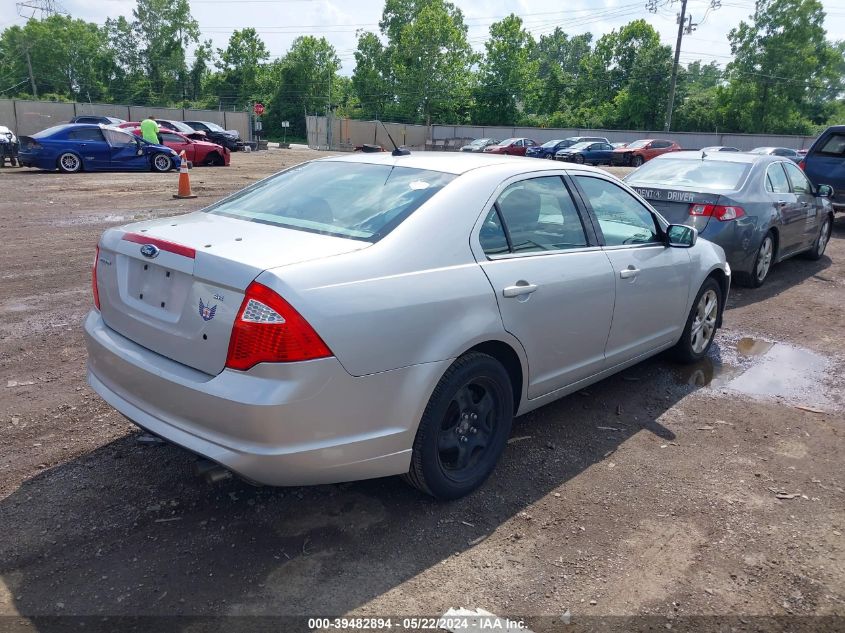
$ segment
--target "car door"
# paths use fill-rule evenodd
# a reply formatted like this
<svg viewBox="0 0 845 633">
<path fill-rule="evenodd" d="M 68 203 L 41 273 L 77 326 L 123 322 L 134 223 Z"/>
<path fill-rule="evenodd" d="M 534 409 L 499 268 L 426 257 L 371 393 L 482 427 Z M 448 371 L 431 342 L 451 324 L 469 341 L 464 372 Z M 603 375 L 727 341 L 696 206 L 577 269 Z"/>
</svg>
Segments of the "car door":
<svg viewBox="0 0 845 633">
<path fill-rule="evenodd" d="M 821 203 L 815 194 L 814 188 L 804 173 L 795 163 L 790 161 L 783 164 L 785 170 L 791 185 L 791 189 L 797 198 L 797 202 L 803 215 L 800 222 L 801 229 L 796 247 L 798 249 L 809 248 L 815 241 L 819 230 L 821 218 L 823 211 Z"/>
<path fill-rule="evenodd" d="M 108 142 L 110 149 L 110 168 L 121 170 L 144 170 L 150 167 L 149 158 L 144 149 L 143 143 L 132 134 L 118 130 L 105 128 L 103 132 Z"/>
<path fill-rule="evenodd" d="M 604 142 L 600 142 L 593 145 L 594 153 L 594 161 L 599 164 L 604 163 L 610 163 L 613 149 L 612 146 Z"/>
<path fill-rule="evenodd" d="M 188 142 L 187 139 L 175 133 L 167 131 L 161 131 L 159 135 L 162 143 L 163 144 L 179 153 L 185 151 L 187 160 L 192 161 L 196 161 L 195 153 L 195 149 L 192 143 Z"/>
<path fill-rule="evenodd" d="M 611 323 L 614 297 L 613 270 L 597 242 L 591 225 L 576 208 L 575 200 L 561 175 L 515 178 L 501 187 L 494 203 L 485 212 L 478 234 L 477 258 L 496 294 L 504 327 L 520 341 L 527 355 L 529 371 L 527 391 L 529 398 L 536 398 L 591 376 L 603 368 L 605 344 Z"/>
<path fill-rule="evenodd" d="M 75 150 L 82 158 L 85 169 L 90 170 L 107 169 L 109 164 L 110 149 L 101 129 L 97 127 L 74 128 L 68 132 L 69 149 Z"/>
<path fill-rule="evenodd" d="M 600 175 L 575 175 L 573 179 L 593 216 L 604 251 L 613 268 L 616 294 L 612 324 L 605 351 L 607 367 L 612 367 L 674 343 L 678 340 L 685 324 L 690 293 L 691 266 L 689 250 L 668 247 L 654 212 L 627 189 Z"/>
<path fill-rule="evenodd" d="M 779 161 L 768 166 L 766 170 L 766 191 L 774 206 L 778 220 L 779 243 L 778 248 L 780 254 L 792 252 L 797 249 L 803 237 L 803 222 L 806 216 L 806 212 L 798 197 L 793 191 L 784 169 L 789 164 L 785 161 Z"/>
</svg>

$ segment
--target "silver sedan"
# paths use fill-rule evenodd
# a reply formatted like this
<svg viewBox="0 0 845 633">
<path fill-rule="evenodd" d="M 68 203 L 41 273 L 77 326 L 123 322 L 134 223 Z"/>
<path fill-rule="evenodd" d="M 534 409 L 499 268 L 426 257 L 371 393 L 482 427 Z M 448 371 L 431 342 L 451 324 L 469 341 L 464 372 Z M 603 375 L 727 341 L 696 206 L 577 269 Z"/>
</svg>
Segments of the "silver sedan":
<svg viewBox="0 0 845 633">
<path fill-rule="evenodd" d="M 95 258 L 93 285 L 95 307 L 85 320 L 89 384 L 110 404 L 143 429 L 205 457 L 251 480 L 272 485 L 314 484 L 402 474 L 417 488 L 438 498 L 457 498 L 477 488 L 494 468 L 506 444 L 513 419 L 669 348 L 684 362 L 704 357 L 719 326 L 731 280 L 723 249 L 698 237 L 694 228 L 669 224 L 626 184 L 595 168 L 493 155 L 424 153 L 410 156 L 367 154 L 318 160 L 288 169 L 198 212 L 110 229 L 103 234 Z"/>
</svg>

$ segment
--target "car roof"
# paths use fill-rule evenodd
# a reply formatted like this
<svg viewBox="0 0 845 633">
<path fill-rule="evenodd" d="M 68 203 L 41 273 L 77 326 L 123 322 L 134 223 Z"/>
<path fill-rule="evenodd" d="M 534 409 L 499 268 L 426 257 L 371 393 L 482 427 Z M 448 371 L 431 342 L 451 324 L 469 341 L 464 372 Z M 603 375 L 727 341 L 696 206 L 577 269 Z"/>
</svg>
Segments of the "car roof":
<svg viewBox="0 0 845 633">
<path fill-rule="evenodd" d="M 765 163 L 782 162 L 784 158 L 763 154 L 755 154 L 748 152 L 722 152 L 704 153 L 700 150 L 686 150 L 684 151 L 678 151 L 660 155 L 652 159 L 662 161 L 679 159 L 680 160 L 692 160 L 705 161 L 710 160 L 722 162 L 732 162 L 753 164 L 767 162 Z"/>
<path fill-rule="evenodd" d="M 524 173 L 528 171 L 545 171 L 537 168 L 574 170 L 607 174 L 601 170 L 588 166 L 569 164 L 565 166 L 549 161 L 538 161 L 537 159 L 488 153 L 444 152 L 417 152 L 403 156 L 394 156 L 388 152 L 346 154 L 319 159 L 315 162 L 339 162 L 360 163 L 399 166 L 459 175 L 477 169 L 492 167 L 504 167 L 511 166 L 513 175 Z"/>
</svg>

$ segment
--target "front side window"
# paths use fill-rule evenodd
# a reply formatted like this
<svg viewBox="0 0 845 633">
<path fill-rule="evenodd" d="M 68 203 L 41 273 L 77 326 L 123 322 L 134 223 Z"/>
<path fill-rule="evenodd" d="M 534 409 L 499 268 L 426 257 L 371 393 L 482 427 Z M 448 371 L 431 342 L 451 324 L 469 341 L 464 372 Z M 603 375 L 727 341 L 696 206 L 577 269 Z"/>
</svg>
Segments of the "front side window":
<svg viewBox="0 0 845 633">
<path fill-rule="evenodd" d="M 661 242 L 660 234 L 654 216 L 635 197 L 619 186 L 609 181 L 599 178 L 584 176 L 575 176 L 575 179 L 583 191 L 588 202 L 597 218 L 607 246 L 631 245 Z"/>
<path fill-rule="evenodd" d="M 586 235 L 577 210 L 570 194 L 559 176 L 548 176 L 520 181 L 507 187 L 499 197 L 494 208 L 499 214 L 499 224 L 507 235 L 506 243 L 510 251 L 516 253 L 552 251 L 585 247 L 587 243 Z M 502 238 L 491 212 L 482 228 L 482 245 L 488 254 L 502 253 Z"/>
<path fill-rule="evenodd" d="M 162 142 L 176 143 L 183 143 L 185 142 L 183 138 L 175 134 L 171 133 L 164 132 L 159 134 Z"/>
<path fill-rule="evenodd" d="M 776 163 L 767 167 L 766 178 L 766 190 L 772 193 L 790 193 L 790 186 L 782 167 L 783 163 Z"/>
<path fill-rule="evenodd" d="M 795 193 L 804 194 L 813 194 L 813 188 L 809 181 L 799 167 L 793 163 L 784 163 L 784 167 L 786 170 L 792 185 L 792 189 Z"/>
<path fill-rule="evenodd" d="M 375 242 L 392 230 L 455 178 L 453 174 L 391 165 L 329 161 L 318 161 L 299 165 L 256 184 L 209 208 L 207 212 L 261 223 L 336 236 Z"/>
</svg>

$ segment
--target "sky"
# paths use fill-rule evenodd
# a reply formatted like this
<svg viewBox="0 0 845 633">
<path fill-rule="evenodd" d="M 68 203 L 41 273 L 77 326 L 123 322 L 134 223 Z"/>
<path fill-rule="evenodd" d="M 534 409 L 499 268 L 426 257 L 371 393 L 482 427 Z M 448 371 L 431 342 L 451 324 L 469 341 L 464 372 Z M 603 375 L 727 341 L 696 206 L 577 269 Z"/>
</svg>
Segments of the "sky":
<svg viewBox="0 0 845 633">
<path fill-rule="evenodd" d="M 357 30 L 378 31 L 378 22 L 383 6 L 383 0 L 190 0 L 192 14 L 199 24 L 203 39 L 211 39 L 215 47 L 224 48 L 233 29 L 255 27 L 274 58 L 283 56 L 296 36 L 308 34 L 325 37 L 335 47 L 342 62 L 342 74 L 350 76 L 354 68 L 354 54 Z M 635 19 L 644 18 L 659 32 L 662 41 L 674 48 L 677 32 L 676 14 L 680 9 L 680 0 L 659 0 L 657 13 L 647 12 L 645 0 L 473 0 L 451 0 L 464 12 L 470 44 L 481 53 L 490 24 L 511 13 L 522 17 L 526 27 L 535 37 L 552 32 L 558 25 L 569 35 L 592 32 L 596 38 Z M 719 8 L 711 9 L 711 0 L 688 0 L 688 13 L 698 25 L 692 34 L 684 36 L 681 55 L 682 64 L 700 59 L 706 62 L 715 61 L 722 66 L 731 59 L 727 33 L 753 12 L 754 0 L 715 0 Z M 72 16 L 102 24 L 106 18 L 124 15 L 130 19 L 135 0 L 55 0 Z M 825 26 L 831 39 L 845 38 L 845 0 L 821 0 L 828 15 Z M 26 18 L 19 16 L 15 0 L 0 0 L 0 29 L 25 22 Z M 23 0 L 27 2 L 43 2 L 48 0 Z"/>
</svg>

